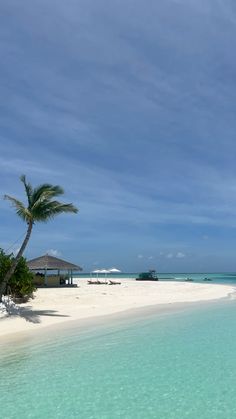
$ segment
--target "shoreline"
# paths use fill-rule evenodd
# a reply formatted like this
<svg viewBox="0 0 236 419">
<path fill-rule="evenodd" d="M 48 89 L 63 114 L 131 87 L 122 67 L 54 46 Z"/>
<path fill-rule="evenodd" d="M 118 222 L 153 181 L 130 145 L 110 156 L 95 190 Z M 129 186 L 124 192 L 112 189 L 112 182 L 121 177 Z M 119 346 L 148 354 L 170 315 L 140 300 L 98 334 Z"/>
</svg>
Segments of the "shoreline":
<svg viewBox="0 0 236 419">
<path fill-rule="evenodd" d="M 235 287 L 230 285 L 171 282 L 136 282 L 128 280 L 122 280 L 122 285 L 88 285 L 86 280 L 80 280 L 77 288 L 59 288 L 39 289 L 36 293 L 35 298 L 27 303 L 20 305 L 14 314 L 0 319 L 0 339 L 2 343 L 32 339 L 40 335 L 41 339 L 45 335 L 73 329 L 80 331 L 99 325 L 115 323 L 131 318 L 135 319 L 154 314 L 160 315 L 186 309 L 200 304 L 216 302 L 225 299 L 232 300 L 235 292 Z"/>
</svg>

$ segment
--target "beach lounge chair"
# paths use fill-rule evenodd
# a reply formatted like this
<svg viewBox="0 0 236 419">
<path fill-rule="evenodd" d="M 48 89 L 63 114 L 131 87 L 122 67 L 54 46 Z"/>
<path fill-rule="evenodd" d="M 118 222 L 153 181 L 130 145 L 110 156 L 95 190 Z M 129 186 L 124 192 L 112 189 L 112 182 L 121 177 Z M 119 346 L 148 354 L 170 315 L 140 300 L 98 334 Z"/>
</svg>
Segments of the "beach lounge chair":
<svg viewBox="0 0 236 419">
<path fill-rule="evenodd" d="M 97 285 L 108 284 L 107 280 L 93 279 L 88 279 L 87 282 L 89 284 L 93 284 Z"/>
<path fill-rule="evenodd" d="M 99 279 L 98 282 L 98 283 L 102 285 L 103 284 L 108 284 L 108 283 L 107 279 L 101 279 L 103 280 Z"/>
<path fill-rule="evenodd" d="M 92 279 L 88 279 L 87 282 L 89 284 L 97 284 L 98 282 L 98 280 Z"/>
<path fill-rule="evenodd" d="M 109 285 L 118 285 L 119 284 L 120 286 L 121 282 L 116 281 L 112 280 L 109 280 Z"/>
</svg>

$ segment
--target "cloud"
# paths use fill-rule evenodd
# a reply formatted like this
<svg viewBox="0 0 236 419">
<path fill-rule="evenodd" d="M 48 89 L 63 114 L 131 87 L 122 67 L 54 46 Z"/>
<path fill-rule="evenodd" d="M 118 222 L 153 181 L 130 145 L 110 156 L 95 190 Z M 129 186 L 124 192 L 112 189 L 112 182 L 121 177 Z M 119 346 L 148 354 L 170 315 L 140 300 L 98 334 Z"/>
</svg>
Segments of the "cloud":
<svg viewBox="0 0 236 419">
<path fill-rule="evenodd" d="M 1 170 L 7 173 L 14 173 L 18 176 L 22 171 L 26 173 L 34 173 L 44 175 L 44 176 L 57 175 L 59 174 L 59 170 L 56 171 L 44 166 L 38 162 L 34 159 L 30 160 L 32 161 L 25 159 L 8 158 L 7 160 L 0 156 L 0 160 Z"/>
<path fill-rule="evenodd" d="M 57 257 L 61 256 L 61 252 L 56 249 L 50 249 L 46 251 L 46 253 L 52 256 Z"/>
<path fill-rule="evenodd" d="M 143 259 L 144 256 L 141 254 L 140 253 L 137 257 L 140 259 Z"/>
<path fill-rule="evenodd" d="M 168 253 L 166 256 L 167 259 L 172 259 L 174 255 L 172 253 Z"/>
<path fill-rule="evenodd" d="M 139 251 L 137 243 L 143 242 L 143 255 L 158 254 L 160 243 L 166 257 L 175 259 L 179 249 L 196 248 L 200 230 L 205 232 L 204 237 L 221 237 L 221 246 L 228 246 L 231 228 L 236 228 L 235 123 L 235 80 L 236 60 L 233 53 L 236 34 L 235 18 L 236 10 L 233 1 L 191 0 L 147 0 L 147 4 L 125 0 L 114 2 L 108 7 L 105 0 L 97 2 L 72 1 L 69 8 L 62 0 L 39 1 L 22 0 L 20 8 L 17 0 L 2 0 L 3 10 L 0 19 L 1 54 L 5 57 L 0 68 L 3 107 L 1 111 L 0 168 L 2 191 L 22 198 L 22 189 L 17 177 L 24 172 L 33 183 L 49 182 L 62 185 L 66 192 L 65 199 L 81 207 L 78 217 L 63 217 L 39 229 L 30 242 L 29 252 L 43 252 L 46 237 L 49 248 L 59 245 L 65 255 L 83 253 L 83 258 L 91 265 L 93 260 L 103 260 L 98 249 L 98 242 L 107 258 L 123 257 L 127 267 Z M 8 209 L 4 201 L 0 206 L 3 229 L 1 238 L 3 243 L 13 242 L 23 226 Z"/>
<path fill-rule="evenodd" d="M 176 257 L 177 258 L 185 258 L 186 256 L 186 254 L 181 252 L 177 252 Z"/>
</svg>

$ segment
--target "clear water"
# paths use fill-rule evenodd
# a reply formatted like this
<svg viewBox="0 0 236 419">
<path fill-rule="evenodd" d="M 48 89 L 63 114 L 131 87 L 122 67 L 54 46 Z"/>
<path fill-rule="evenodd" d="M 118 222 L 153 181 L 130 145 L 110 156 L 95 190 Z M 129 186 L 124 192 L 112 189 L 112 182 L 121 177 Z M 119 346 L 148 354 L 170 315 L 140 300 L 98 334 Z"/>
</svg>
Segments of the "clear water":
<svg viewBox="0 0 236 419">
<path fill-rule="evenodd" d="M 116 323 L 79 333 L 75 330 L 49 338 L 44 341 L 38 340 L 24 342 L 14 346 L 0 346 L 0 395 L 2 419 L 55 418 L 114 419 L 118 418 L 143 419 L 149 418 L 172 419 L 227 419 L 235 419 L 236 415 L 236 300 L 192 308 L 165 315 L 152 315 L 118 324 Z"/>
<path fill-rule="evenodd" d="M 164 281 L 184 281 L 188 278 L 192 279 L 195 282 L 204 282 L 205 278 L 210 279 L 213 283 L 236 284 L 236 273 L 193 273 L 158 273 L 159 280 Z M 119 279 L 125 278 L 129 278 L 134 280 L 138 275 L 138 273 L 122 273 L 118 274 L 109 274 L 108 277 L 113 277 Z M 76 273 L 73 275 L 77 278 L 89 278 L 91 274 L 87 273 Z M 99 278 L 106 276 L 103 274 L 99 274 Z"/>
</svg>

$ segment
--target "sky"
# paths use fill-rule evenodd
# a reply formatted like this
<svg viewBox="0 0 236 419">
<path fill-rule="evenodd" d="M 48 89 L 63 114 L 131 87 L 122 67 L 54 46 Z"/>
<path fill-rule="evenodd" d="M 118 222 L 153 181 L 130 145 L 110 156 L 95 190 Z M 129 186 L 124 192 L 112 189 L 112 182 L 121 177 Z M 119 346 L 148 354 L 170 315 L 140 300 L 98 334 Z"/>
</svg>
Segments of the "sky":
<svg viewBox="0 0 236 419">
<path fill-rule="evenodd" d="M 136 272 L 153 268 L 160 272 L 213 272 L 236 271 L 236 59 L 235 50 L 236 28 L 236 6 L 233 0 L 74 0 L 1 0 L 0 9 L 0 180 L 0 248 L 16 252 L 25 234 L 26 226 L 15 214 L 8 202 L 2 199 L 5 193 L 24 200 L 24 191 L 19 178 L 22 173 L 35 186 L 45 182 L 60 185 L 65 189 L 64 202 L 70 202 L 79 207 L 80 213 L 63 215 L 46 224 L 36 224 L 25 255 L 28 259 L 37 257 L 48 252 L 82 266 L 85 272 L 98 268 L 118 268 L 125 272 Z"/>
</svg>

